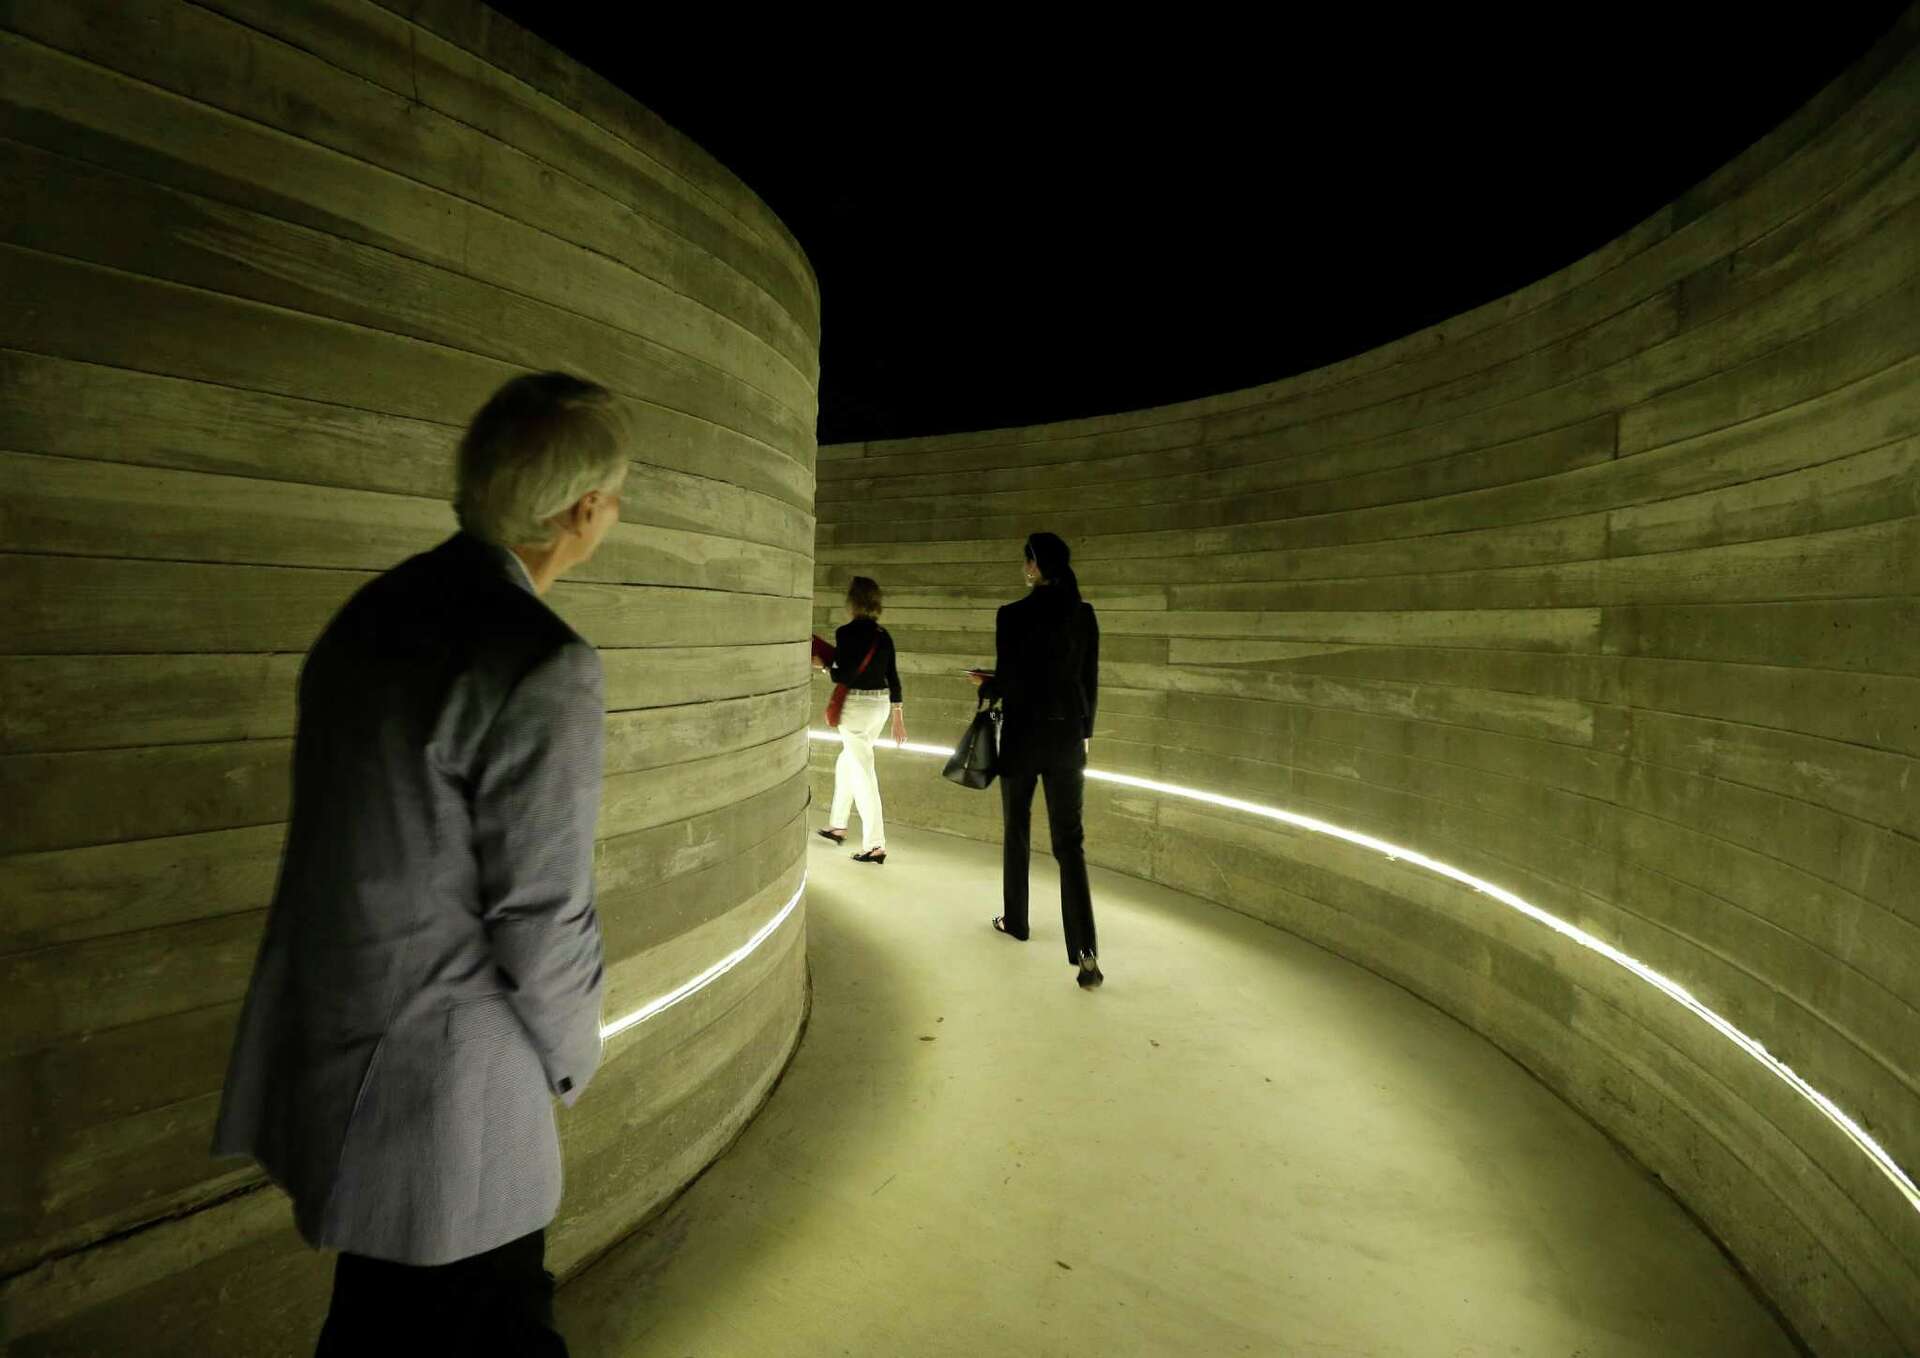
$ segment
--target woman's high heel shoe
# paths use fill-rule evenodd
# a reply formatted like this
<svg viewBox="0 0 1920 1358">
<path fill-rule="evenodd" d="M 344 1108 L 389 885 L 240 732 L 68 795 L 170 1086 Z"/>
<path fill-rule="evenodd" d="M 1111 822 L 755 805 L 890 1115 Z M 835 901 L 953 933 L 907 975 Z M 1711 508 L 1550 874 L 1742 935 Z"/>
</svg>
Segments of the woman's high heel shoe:
<svg viewBox="0 0 1920 1358">
<path fill-rule="evenodd" d="M 845 833 L 823 828 L 815 831 L 819 836 L 837 844 L 843 843 L 846 837 Z"/>
<path fill-rule="evenodd" d="M 884 848 L 877 848 L 852 855 L 853 861 L 884 865 L 887 856 Z"/>
<path fill-rule="evenodd" d="M 1104 977 L 1098 966 L 1096 956 L 1090 952 L 1083 952 L 1080 957 L 1077 984 L 1083 988 L 1093 988 L 1103 984 Z"/>
</svg>

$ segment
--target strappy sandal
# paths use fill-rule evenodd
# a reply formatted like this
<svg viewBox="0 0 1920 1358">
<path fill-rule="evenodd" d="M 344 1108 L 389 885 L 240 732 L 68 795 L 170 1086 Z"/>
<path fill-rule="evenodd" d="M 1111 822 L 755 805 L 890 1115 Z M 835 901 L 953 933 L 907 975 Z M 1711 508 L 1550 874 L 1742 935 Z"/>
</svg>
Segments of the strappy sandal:
<svg viewBox="0 0 1920 1358">
<path fill-rule="evenodd" d="M 846 837 L 844 832 L 837 833 L 830 829 L 822 829 L 816 830 L 816 834 L 836 844 L 842 844 Z"/>
<path fill-rule="evenodd" d="M 875 849 L 852 855 L 854 861 L 879 865 L 884 865 L 887 856 L 884 847 Z"/>
<path fill-rule="evenodd" d="M 1027 941 L 1028 936 L 1014 934 L 1005 926 L 1004 916 L 994 918 L 991 922 L 992 928 L 999 933 L 1017 941 Z"/>
</svg>

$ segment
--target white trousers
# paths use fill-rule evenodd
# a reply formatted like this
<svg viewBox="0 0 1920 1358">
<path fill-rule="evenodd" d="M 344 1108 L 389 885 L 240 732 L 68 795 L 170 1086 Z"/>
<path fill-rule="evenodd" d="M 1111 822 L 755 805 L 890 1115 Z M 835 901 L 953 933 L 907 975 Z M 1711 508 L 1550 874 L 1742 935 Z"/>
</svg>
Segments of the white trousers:
<svg viewBox="0 0 1920 1358">
<path fill-rule="evenodd" d="M 868 851 L 885 846 L 884 825 L 879 785 L 874 760 L 874 742 L 885 730 L 892 710 L 889 695 L 884 690 L 872 693 L 850 692 L 844 702 L 839 729 L 844 744 L 837 761 L 830 828 L 849 828 L 849 811 L 857 807 L 862 823 L 864 849 Z"/>
</svg>

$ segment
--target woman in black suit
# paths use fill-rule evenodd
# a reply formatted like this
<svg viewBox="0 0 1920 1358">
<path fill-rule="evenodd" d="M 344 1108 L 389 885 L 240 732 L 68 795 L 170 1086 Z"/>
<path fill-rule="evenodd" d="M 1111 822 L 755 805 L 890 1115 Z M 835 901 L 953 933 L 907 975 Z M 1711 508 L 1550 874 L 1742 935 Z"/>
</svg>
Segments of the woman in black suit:
<svg viewBox="0 0 1920 1358">
<path fill-rule="evenodd" d="M 1069 961 L 1078 968 L 1077 983 L 1086 988 L 1102 983 L 1084 848 L 1083 814 L 1084 776 L 1097 701 L 1099 634 L 1094 608 L 1081 598 L 1066 542 L 1049 532 L 1029 536 L 1024 550 L 1029 596 L 999 608 L 996 624 L 996 667 L 991 674 L 974 672 L 983 697 L 1003 702 L 999 764 L 1004 820 L 1003 915 L 992 920 L 995 930 L 1024 942 L 1028 937 L 1028 880 L 1031 808 L 1037 783 L 1045 786 L 1053 852 L 1061 877 L 1063 929 Z"/>
</svg>

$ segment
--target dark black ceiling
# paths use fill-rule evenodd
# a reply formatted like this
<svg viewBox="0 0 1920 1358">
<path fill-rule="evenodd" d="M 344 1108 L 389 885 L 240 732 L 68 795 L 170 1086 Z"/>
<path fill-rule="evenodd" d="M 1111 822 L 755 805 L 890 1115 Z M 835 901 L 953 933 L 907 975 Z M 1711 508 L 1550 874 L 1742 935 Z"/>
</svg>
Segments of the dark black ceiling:
<svg viewBox="0 0 1920 1358">
<path fill-rule="evenodd" d="M 1540 7 L 1535 17 L 1467 16 L 1463 7 L 1276 7 L 1286 24 L 1257 27 L 1194 7 L 1154 6 L 1127 28 L 1103 11 L 1077 10 L 1078 38 L 1039 16 L 988 18 L 977 9 L 877 10 L 858 27 L 717 11 L 712 27 L 664 29 L 618 17 L 630 7 L 556 0 L 502 0 L 492 5 L 630 92 L 733 169 L 787 222 L 815 265 L 824 298 L 820 433 L 822 443 L 978 429 L 1120 411 L 1252 386 L 1356 354 L 1551 274 L 1638 223 L 1764 135 L 1872 46 L 1897 20 L 1906 3 Z"/>
</svg>

